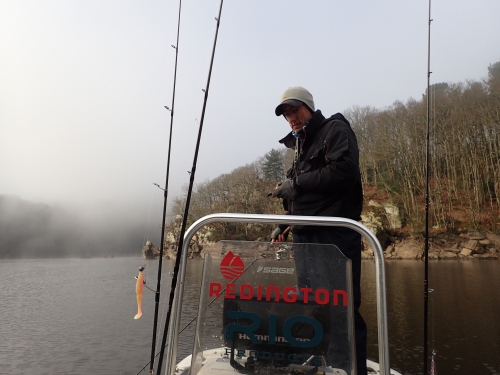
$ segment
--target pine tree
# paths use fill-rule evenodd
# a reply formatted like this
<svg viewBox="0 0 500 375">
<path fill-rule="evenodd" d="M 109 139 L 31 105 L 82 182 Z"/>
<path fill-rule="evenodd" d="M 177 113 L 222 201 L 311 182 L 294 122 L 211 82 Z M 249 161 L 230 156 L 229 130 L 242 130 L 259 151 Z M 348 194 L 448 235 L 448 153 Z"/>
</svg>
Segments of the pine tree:
<svg viewBox="0 0 500 375">
<path fill-rule="evenodd" d="M 284 175 L 283 158 L 281 152 L 275 149 L 273 149 L 265 155 L 264 160 L 262 164 L 262 171 L 265 179 L 272 180 L 277 182 L 282 180 L 285 176 Z"/>
</svg>

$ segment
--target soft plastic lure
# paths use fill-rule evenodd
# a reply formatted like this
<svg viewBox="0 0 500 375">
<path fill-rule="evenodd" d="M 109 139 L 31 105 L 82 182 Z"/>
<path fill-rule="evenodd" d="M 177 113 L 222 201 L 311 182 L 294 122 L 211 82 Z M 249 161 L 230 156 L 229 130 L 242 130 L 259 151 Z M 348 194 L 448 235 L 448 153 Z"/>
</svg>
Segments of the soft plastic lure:
<svg viewBox="0 0 500 375">
<path fill-rule="evenodd" d="M 136 295 L 138 307 L 138 311 L 134 318 L 135 319 L 139 319 L 142 315 L 142 298 L 144 287 L 146 283 L 143 272 L 145 268 L 145 266 L 141 266 L 139 269 L 139 273 L 137 277 L 136 288 Z"/>
</svg>

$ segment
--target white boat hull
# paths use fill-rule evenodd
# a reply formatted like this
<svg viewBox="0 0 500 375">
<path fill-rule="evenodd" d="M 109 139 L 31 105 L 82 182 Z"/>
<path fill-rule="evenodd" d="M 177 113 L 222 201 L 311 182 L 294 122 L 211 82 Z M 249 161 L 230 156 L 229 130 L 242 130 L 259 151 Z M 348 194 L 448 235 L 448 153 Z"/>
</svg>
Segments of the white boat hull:
<svg viewBox="0 0 500 375">
<path fill-rule="evenodd" d="M 238 372 L 230 364 L 229 356 L 226 355 L 226 349 L 222 347 L 222 348 L 211 349 L 203 351 L 203 358 L 202 367 L 198 373 L 200 375 L 206 375 L 233 374 Z M 190 372 L 192 356 L 190 354 L 177 364 L 175 371 L 175 375 L 189 375 Z M 380 374 L 379 364 L 371 360 L 367 360 L 368 374 L 373 375 Z M 320 368 L 320 370 L 324 370 L 326 375 L 347 375 L 345 371 L 341 369 L 336 369 L 326 367 L 328 368 Z M 402 375 L 402 374 L 392 369 L 390 371 L 390 375 Z"/>
</svg>

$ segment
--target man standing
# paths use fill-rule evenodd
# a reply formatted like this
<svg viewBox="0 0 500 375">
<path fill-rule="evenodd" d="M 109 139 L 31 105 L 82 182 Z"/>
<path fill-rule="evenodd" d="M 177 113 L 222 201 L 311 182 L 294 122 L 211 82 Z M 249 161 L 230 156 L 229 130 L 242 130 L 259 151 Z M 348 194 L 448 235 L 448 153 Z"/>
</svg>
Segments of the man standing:
<svg viewBox="0 0 500 375">
<path fill-rule="evenodd" d="M 360 220 L 363 196 L 359 166 L 359 154 L 356 137 L 348 122 L 342 114 L 338 113 L 326 119 L 319 110 L 315 110 L 313 98 L 309 91 L 301 87 L 290 87 L 283 94 L 280 102 L 275 111 L 276 116 L 284 115 L 292 131 L 279 142 L 295 150 L 294 162 L 287 174 L 287 179 L 281 182 L 272 193 L 273 197 L 282 198 L 284 207 L 288 214 L 295 215 L 342 217 L 355 220 Z M 300 226 L 294 225 L 291 229 L 294 243 L 306 243 L 335 244 L 352 262 L 357 367 L 358 375 L 366 375 L 366 325 L 359 311 L 361 300 L 360 280 L 361 272 L 361 235 L 355 231 L 347 228 L 319 226 Z M 285 242 L 287 225 L 278 225 L 272 235 L 272 242 Z"/>
</svg>

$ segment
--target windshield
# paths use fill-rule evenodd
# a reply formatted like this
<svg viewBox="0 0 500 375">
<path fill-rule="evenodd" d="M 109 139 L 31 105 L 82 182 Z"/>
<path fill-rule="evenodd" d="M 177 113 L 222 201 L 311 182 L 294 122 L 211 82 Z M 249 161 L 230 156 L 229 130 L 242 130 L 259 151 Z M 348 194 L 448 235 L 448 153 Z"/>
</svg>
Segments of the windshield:
<svg viewBox="0 0 500 375">
<path fill-rule="evenodd" d="M 223 355 L 237 371 L 244 373 L 265 373 L 295 369 L 303 371 L 328 366 L 344 370 L 349 374 L 354 372 L 355 356 L 352 317 L 353 313 L 350 262 L 334 245 L 303 244 L 221 241 L 215 245 L 205 257 L 191 369 L 191 374 L 197 374 L 202 367 L 204 350 L 224 347 Z"/>
</svg>

